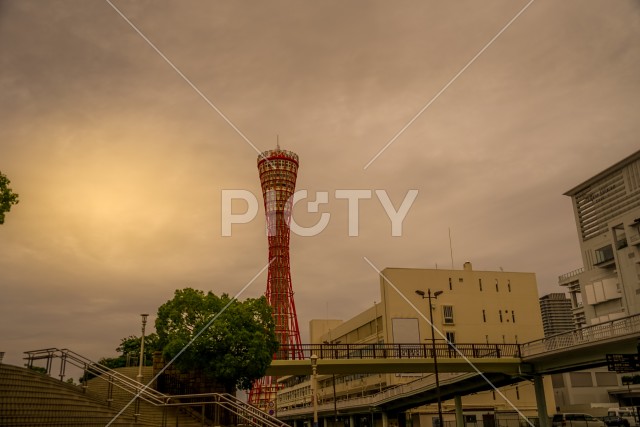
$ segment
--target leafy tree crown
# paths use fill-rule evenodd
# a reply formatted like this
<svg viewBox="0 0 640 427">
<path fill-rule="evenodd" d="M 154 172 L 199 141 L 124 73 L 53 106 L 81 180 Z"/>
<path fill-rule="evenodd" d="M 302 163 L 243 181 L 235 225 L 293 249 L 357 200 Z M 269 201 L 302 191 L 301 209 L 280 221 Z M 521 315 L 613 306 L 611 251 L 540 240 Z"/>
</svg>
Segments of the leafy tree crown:
<svg viewBox="0 0 640 427">
<path fill-rule="evenodd" d="M 168 301 L 159 308 L 155 325 L 158 336 L 158 343 L 166 360 L 170 360 L 179 355 L 174 364 L 182 371 L 199 371 L 223 384 L 229 391 L 234 388 L 249 389 L 253 382 L 264 375 L 279 344 L 276 336 L 272 310 L 265 297 L 254 299 L 248 299 L 242 302 L 231 298 L 226 294 L 219 296 L 190 288 L 175 291 L 174 298 Z M 187 346 L 196 335 L 198 336 L 191 345 Z"/>
<path fill-rule="evenodd" d="M 11 206 L 17 204 L 19 201 L 19 195 L 13 192 L 11 188 L 9 187 L 10 181 L 5 175 L 0 172 L 0 224 L 3 224 L 5 219 L 5 213 L 9 213 Z"/>
</svg>

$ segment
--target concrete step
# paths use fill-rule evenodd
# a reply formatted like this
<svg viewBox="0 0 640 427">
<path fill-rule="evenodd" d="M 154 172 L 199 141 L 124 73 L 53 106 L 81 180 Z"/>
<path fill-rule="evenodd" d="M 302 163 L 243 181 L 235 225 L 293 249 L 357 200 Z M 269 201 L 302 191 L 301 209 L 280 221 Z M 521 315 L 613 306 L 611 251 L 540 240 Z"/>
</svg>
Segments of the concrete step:
<svg viewBox="0 0 640 427">
<path fill-rule="evenodd" d="M 14 426 L 88 426 L 99 425 L 103 426 L 112 421 L 117 414 L 115 410 L 107 407 L 84 393 L 81 387 L 71 385 L 37 372 L 24 368 L 0 364 L 0 425 L 9 427 Z M 131 417 L 121 416 L 111 425 L 118 426 L 133 426 L 135 420 Z M 146 424 L 138 423 L 138 425 L 158 426 L 158 424 L 152 423 Z"/>
</svg>

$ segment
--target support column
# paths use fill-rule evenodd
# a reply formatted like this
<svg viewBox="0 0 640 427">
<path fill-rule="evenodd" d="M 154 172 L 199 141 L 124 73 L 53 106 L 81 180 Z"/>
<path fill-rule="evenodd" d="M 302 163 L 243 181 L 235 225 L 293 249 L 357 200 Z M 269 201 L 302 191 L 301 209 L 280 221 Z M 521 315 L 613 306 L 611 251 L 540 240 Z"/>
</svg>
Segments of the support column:
<svg viewBox="0 0 640 427">
<path fill-rule="evenodd" d="M 297 420 L 293 420 L 293 427 L 297 427 Z"/>
<path fill-rule="evenodd" d="M 323 423 L 324 427 L 329 427 L 328 418 L 325 417 L 323 420 Z"/>
<path fill-rule="evenodd" d="M 349 427 L 355 427 L 355 419 L 354 415 L 350 415 L 349 418 Z"/>
<path fill-rule="evenodd" d="M 457 395 L 454 398 L 455 405 L 456 427 L 464 427 L 465 425 L 464 417 L 463 413 L 462 400 L 461 396 Z"/>
<path fill-rule="evenodd" d="M 400 412 L 402 413 L 398 413 L 397 417 L 398 427 L 407 427 L 407 419 L 410 415 L 409 416 L 410 412 Z"/>
<path fill-rule="evenodd" d="M 544 392 L 544 388 L 543 379 L 542 375 L 534 375 L 534 385 L 536 401 L 539 419 L 539 427 L 550 427 L 548 418 L 546 400 Z"/>
<path fill-rule="evenodd" d="M 388 416 L 386 412 L 382 412 L 381 414 L 382 422 L 382 427 L 388 427 Z"/>
</svg>

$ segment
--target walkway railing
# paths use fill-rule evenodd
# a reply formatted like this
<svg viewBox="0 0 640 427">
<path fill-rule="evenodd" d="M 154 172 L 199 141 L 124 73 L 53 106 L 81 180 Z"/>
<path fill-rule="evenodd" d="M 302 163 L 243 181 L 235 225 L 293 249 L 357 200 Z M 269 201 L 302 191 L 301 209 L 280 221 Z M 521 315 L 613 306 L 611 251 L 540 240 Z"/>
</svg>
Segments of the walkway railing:
<svg viewBox="0 0 640 427">
<path fill-rule="evenodd" d="M 596 342 L 632 334 L 637 334 L 640 330 L 640 314 L 639 314 L 590 326 L 559 334 L 526 343 L 520 345 L 521 355 L 523 358 L 547 352 L 565 349 L 574 346 Z"/>
<path fill-rule="evenodd" d="M 408 359 L 433 358 L 434 350 L 432 344 L 301 344 L 303 357 L 307 359 L 314 354 L 321 359 Z M 520 357 L 519 344 L 484 344 L 480 343 L 468 344 L 457 344 L 435 343 L 435 353 L 438 358 L 462 358 L 461 354 L 469 358 L 515 358 Z M 286 354 L 291 354 L 291 347 L 287 345 L 282 345 L 277 354 L 276 359 L 284 359 Z"/>
</svg>

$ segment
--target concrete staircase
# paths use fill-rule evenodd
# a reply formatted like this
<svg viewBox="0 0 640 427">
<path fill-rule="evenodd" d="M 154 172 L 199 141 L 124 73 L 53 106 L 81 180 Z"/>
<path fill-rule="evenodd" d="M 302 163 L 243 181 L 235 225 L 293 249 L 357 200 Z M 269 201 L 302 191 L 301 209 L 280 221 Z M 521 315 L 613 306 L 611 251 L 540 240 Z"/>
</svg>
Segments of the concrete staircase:
<svg viewBox="0 0 640 427">
<path fill-rule="evenodd" d="M 127 405 L 121 416 L 136 419 L 139 425 L 162 426 L 199 427 L 211 425 L 205 420 L 203 421 L 198 411 L 185 407 L 179 409 L 175 407 L 164 408 L 140 398 L 136 404 L 135 395 L 130 391 L 113 384 L 107 373 L 88 381 L 86 389 L 87 395 L 99 400 L 109 407 L 117 409 L 118 412 Z M 138 367 L 117 368 L 116 372 L 135 381 L 138 373 Z M 143 379 L 145 383 L 154 376 L 152 367 L 143 367 L 142 371 Z"/>
<path fill-rule="evenodd" d="M 191 427 L 212 425 L 202 415 L 206 409 L 213 410 L 213 419 L 222 420 L 227 413 L 236 418 L 227 420 L 233 424 L 258 427 L 289 427 L 285 423 L 227 393 L 210 393 L 195 395 L 167 396 L 152 388 L 142 389 L 136 379 L 138 371 L 137 367 L 112 370 L 68 349 L 49 348 L 25 352 L 28 366 L 32 366 L 35 361 L 46 361 L 46 371 L 51 373 L 52 361 L 59 361 L 60 373 L 59 377 L 63 378 L 67 364 L 99 376 L 81 386 L 72 385 L 33 370 L 0 363 L 0 427 L 38 426 L 53 427 L 79 426 L 88 427 L 101 426 L 128 427 Z M 152 376 L 152 368 L 143 368 L 143 377 L 148 381 Z"/>
<path fill-rule="evenodd" d="M 24 368 L 4 364 L 0 364 L 0 426 L 6 427 L 21 426 L 69 426 L 104 427 L 116 417 L 117 411 L 109 408 L 99 401 L 85 394 L 82 387 L 65 383 L 40 373 Z M 140 426 L 131 417 L 121 416 L 113 422 L 111 426 Z"/>
</svg>

